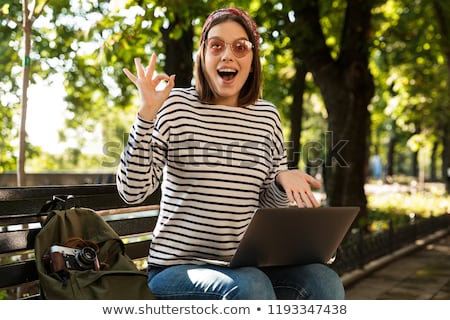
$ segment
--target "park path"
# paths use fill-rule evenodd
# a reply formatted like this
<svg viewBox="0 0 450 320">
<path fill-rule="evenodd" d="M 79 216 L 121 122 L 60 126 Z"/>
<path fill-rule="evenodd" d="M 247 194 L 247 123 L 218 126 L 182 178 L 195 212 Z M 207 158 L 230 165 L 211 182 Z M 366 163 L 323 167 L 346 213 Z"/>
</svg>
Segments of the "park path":
<svg viewBox="0 0 450 320">
<path fill-rule="evenodd" d="M 353 300 L 450 300 L 450 229 L 445 232 L 440 232 L 435 240 L 421 245 L 419 240 L 415 245 L 418 247 L 410 253 L 393 260 L 387 263 L 379 269 L 365 276 L 346 288 L 346 299 Z"/>
</svg>

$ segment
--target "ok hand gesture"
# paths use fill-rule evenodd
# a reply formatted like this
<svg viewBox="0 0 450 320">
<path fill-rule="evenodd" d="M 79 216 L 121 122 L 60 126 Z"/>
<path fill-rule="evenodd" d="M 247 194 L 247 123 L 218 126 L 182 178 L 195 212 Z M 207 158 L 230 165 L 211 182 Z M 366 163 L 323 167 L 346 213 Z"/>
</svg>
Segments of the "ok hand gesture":
<svg viewBox="0 0 450 320">
<path fill-rule="evenodd" d="M 169 76 L 165 74 L 160 74 L 154 75 L 156 62 L 156 55 L 152 54 L 148 68 L 145 70 L 139 58 L 134 59 L 137 71 L 137 75 L 135 75 L 126 68 L 122 69 L 126 75 L 136 86 L 138 88 L 141 100 L 141 106 L 138 112 L 139 116 L 146 120 L 153 120 L 156 116 L 157 112 L 169 95 L 171 90 L 175 84 L 175 75 Z M 157 90 L 157 87 L 162 81 L 167 81 L 165 87 Z"/>
</svg>

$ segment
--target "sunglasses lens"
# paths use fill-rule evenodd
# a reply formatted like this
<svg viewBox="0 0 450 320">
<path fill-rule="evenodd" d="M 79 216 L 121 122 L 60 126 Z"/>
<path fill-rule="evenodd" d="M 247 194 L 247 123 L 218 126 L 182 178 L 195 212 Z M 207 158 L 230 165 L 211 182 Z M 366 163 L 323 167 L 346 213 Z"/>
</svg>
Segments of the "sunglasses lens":
<svg viewBox="0 0 450 320">
<path fill-rule="evenodd" d="M 251 48 L 247 43 L 247 41 L 243 40 L 237 40 L 232 43 L 232 50 L 236 57 L 241 57 L 245 56 L 249 51 L 250 53 Z"/>
<path fill-rule="evenodd" d="M 252 49 L 253 46 L 251 42 L 247 40 L 236 40 L 230 44 L 231 49 L 233 53 L 236 57 L 241 58 L 248 54 Z M 213 39 L 208 39 L 206 43 L 208 51 L 213 55 L 218 55 L 223 53 L 227 44 L 223 40 L 212 38 Z"/>
<path fill-rule="evenodd" d="M 208 39 L 207 41 L 207 45 L 208 51 L 209 51 L 214 55 L 218 55 L 222 53 L 225 49 L 225 45 L 226 45 L 224 41 L 218 39 L 214 39 L 214 38 L 212 39 Z"/>
</svg>

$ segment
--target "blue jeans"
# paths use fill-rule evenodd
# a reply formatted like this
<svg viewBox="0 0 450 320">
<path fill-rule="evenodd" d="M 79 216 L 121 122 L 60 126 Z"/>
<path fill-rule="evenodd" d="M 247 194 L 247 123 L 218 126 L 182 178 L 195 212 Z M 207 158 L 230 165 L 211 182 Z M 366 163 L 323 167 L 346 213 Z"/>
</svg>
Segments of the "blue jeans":
<svg viewBox="0 0 450 320">
<path fill-rule="evenodd" d="M 231 268 L 213 265 L 195 265 L 188 264 L 172 266 L 164 268 L 150 267 L 148 282 L 149 287 L 157 299 L 178 299 L 187 300 L 191 299 L 260 300 L 288 299 L 293 300 L 301 299 L 324 300 L 341 300 L 345 297 L 343 285 L 339 276 L 336 272 L 327 266 L 322 264 L 261 268 L 251 267 Z"/>
</svg>

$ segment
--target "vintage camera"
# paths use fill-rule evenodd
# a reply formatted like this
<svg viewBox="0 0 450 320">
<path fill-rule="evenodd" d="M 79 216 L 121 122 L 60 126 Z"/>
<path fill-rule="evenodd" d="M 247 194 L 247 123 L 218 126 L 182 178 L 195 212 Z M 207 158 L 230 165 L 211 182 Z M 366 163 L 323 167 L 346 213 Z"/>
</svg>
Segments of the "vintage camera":
<svg viewBox="0 0 450 320">
<path fill-rule="evenodd" d="M 91 247 L 84 247 L 80 249 L 67 247 L 58 245 L 51 246 L 49 251 L 50 259 L 50 270 L 53 274 L 63 270 L 92 270 L 99 271 L 100 269 L 99 263 L 95 249 Z"/>
</svg>

